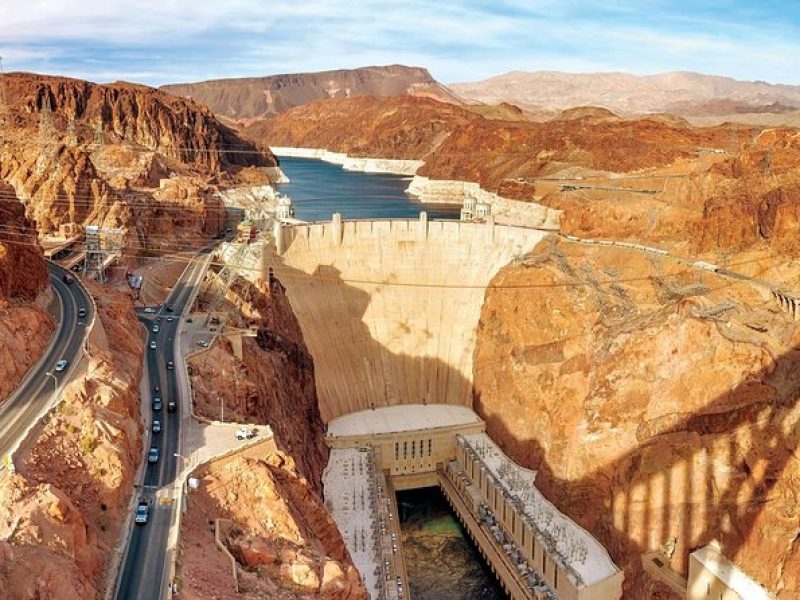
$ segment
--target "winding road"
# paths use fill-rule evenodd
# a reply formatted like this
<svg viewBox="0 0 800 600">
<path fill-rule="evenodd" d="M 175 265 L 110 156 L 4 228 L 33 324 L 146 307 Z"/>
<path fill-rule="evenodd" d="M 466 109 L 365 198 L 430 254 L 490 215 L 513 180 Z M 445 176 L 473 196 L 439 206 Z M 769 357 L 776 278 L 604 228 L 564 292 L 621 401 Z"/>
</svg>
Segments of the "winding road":
<svg viewBox="0 0 800 600">
<path fill-rule="evenodd" d="M 87 333 L 86 325 L 94 319 L 92 299 L 77 277 L 68 285 L 62 278 L 70 272 L 52 263 L 47 263 L 51 284 L 58 299 L 57 328 L 42 358 L 26 375 L 18 387 L 0 406 L 0 456 L 4 461 L 23 440 L 54 398 L 54 393 L 70 377 L 71 373 L 82 357 L 82 349 Z M 66 369 L 60 373 L 55 373 L 56 363 L 62 359 L 68 361 Z M 86 310 L 86 317 L 78 317 L 80 307 Z"/>
</svg>

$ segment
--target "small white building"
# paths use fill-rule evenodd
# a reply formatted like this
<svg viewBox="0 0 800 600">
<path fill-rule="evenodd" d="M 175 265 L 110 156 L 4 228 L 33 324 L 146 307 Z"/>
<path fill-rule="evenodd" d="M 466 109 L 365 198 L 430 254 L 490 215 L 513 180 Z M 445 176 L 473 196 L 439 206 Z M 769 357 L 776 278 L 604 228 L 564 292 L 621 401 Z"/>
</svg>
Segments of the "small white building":
<svg viewBox="0 0 800 600">
<path fill-rule="evenodd" d="M 288 220 L 294 217 L 294 212 L 291 199 L 290 197 L 284 195 L 278 195 L 277 201 L 275 215 L 278 220 Z"/>
<path fill-rule="evenodd" d="M 689 559 L 689 576 L 687 586 L 687 600 L 774 600 L 774 596 L 757 582 L 751 578 L 736 565 L 723 556 L 719 548 L 712 543 L 692 553 Z"/>
</svg>

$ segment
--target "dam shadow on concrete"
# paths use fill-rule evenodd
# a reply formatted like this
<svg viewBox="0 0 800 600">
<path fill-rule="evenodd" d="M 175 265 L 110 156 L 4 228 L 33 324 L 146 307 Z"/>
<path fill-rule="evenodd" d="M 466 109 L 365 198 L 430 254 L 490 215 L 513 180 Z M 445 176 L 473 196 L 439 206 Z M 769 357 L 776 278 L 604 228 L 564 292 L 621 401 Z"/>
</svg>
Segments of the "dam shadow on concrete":
<svg viewBox="0 0 800 600">
<path fill-rule="evenodd" d="M 649 437 L 638 446 L 576 480 L 560 479 L 546 460 L 545 448 L 535 439 L 516 440 L 498 417 L 487 415 L 479 393 L 474 394 L 475 410 L 486 420 L 487 432 L 513 459 L 538 471 L 537 485 L 554 505 L 589 531 L 606 547 L 618 566 L 637 564 L 637 569 L 626 569 L 625 598 L 653 597 L 662 586 L 641 573 L 641 556 L 673 541 L 675 550 L 670 567 L 685 577 L 690 553 L 716 540 L 726 558 L 752 567 L 748 573 L 768 585 L 765 574 L 775 573 L 777 559 L 786 559 L 785 579 L 793 594 L 800 588 L 800 576 L 787 571 L 800 568 L 800 555 L 795 550 L 795 534 L 800 525 L 798 510 L 800 470 L 796 465 L 793 473 L 784 473 L 792 461 L 797 462 L 800 398 L 800 349 L 793 349 L 777 358 L 774 364 L 755 373 L 741 385 L 714 399 L 702 411 L 684 414 L 663 425 L 650 421 L 639 426 Z M 781 552 L 762 550 L 761 541 L 771 541 L 777 533 L 769 526 L 781 521 L 781 533 L 788 534 Z M 745 543 L 753 536 L 760 536 L 758 543 Z"/>
</svg>

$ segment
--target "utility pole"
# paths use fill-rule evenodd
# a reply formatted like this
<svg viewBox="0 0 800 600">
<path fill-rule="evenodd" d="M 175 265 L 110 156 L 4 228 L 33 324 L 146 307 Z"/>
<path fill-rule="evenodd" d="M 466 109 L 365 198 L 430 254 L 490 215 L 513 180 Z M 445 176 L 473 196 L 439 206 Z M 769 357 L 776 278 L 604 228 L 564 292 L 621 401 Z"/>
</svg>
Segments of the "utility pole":
<svg viewBox="0 0 800 600">
<path fill-rule="evenodd" d="M 40 148 L 40 152 L 36 165 L 36 173 L 42 174 L 53 153 L 53 143 L 54 129 L 52 121 L 52 110 L 50 96 L 50 89 L 46 86 L 45 93 L 40 111 L 39 130 L 38 140 Z"/>
<path fill-rule="evenodd" d="M 6 101 L 5 79 L 2 58 L 0 55 L 0 145 L 4 140 L 6 135 L 7 117 L 8 108 Z"/>
</svg>

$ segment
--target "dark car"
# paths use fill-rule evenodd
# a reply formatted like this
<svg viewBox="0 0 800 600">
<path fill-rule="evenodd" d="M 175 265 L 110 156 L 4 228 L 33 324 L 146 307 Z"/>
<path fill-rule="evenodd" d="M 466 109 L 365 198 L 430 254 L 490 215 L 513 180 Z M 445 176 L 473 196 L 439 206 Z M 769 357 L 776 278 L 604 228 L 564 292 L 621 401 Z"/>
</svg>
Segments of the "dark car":
<svg viewBox="0 0 800 600">
<path fill-rule="evenodd" d="M 170 305 L 167 305 L 166 307 L 166 311 L 172 313 L 170 312 L 174 312 L 174 308 Z"/>
<path fill-rule="evenodd" d="M 157 394 L 161 392 L 160 386 L 159 385 L 155 385 L 153 389 L 154 393 L 156 393 Z"/>
<path fill-rule="evenodd" d="M 168 412 L 175 412 L 176 408 L 176 404 L 173 400 L 169 400 L 171 401 L 168 401 Z"/>
<path fill-rule="evenodd" d="M 85 308 L 80 308 L 78 311 L 78 316 L 81 317 L 85 317 L 87 314 L 87 312 Z"/>
<path fill-rule="evenodd" d="M 173 361 L 168 361 L 166 364 L 166 368 L 169 370 L 174 370 L 174 365 Z"/>
<path fill-rule="evenodd" d="M 63 282 L 67 284 L 72 284 L 74 280 L 73 277 L 68 274 L 64 274 L 62 277 Z"/>
<path fill-rule="evenodd" d="M 82 270 L 83 268 L 83 266 L 79 263 L 72 266 L 71 269 L 74 272 L 78 272 Z"/>
</svg>

